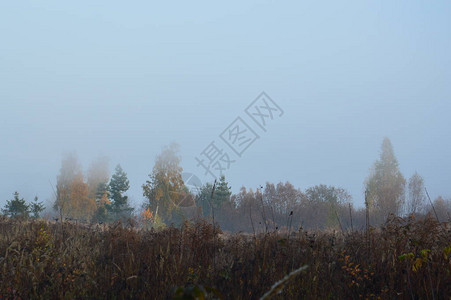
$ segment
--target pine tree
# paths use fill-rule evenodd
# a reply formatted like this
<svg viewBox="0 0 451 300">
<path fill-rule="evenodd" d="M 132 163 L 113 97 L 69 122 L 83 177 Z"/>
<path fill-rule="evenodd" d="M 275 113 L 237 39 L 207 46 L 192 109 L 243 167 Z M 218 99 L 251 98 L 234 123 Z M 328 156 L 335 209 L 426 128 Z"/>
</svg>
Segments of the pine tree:
<svg viewBox="0 0 451 300">
<path fill-rule="evenodd" d="M 28 217 L 29 215 L 29 206 L 22 197 L 22 199 L 19 198 L 19 194 L 17 191 L 13 194 L 14 196 L 15 197 L 11 200 L 7 200 L 5 207 L 2 211 L 3 214 L 14 218 L 17 217 Z"/>
<path fill-rule="evenodd" d="M 40 213 L 45 209 L 43 202 L 39 202 L 37 197 L 36 195 L 33 201 L 30 205 L 30 211 L 33 215 L 33 219 L 34 217 L 36 219 L 40 217 Z"/>
<path fill-rule="evenodd" d="M 212 209 L 217 210 L 221 208 L 224 203 L 230 202 L 231 192 L 231 188 L 226 181 L 225 177 L 226 176 L 222 175 L 219 181 L 216 185 L 215 190 L 213 195 L 213 199 L 211 199 L 211 195 L 213 187 L 212 183 L 207 183 L 201 187 L 199 194 L 196 197 L 196 206 L 201 207 L 203 215 L 206 216 L 210 215 Z"/>
<path fill-rule="evenodd" d="M 131 216 L 132 209 L 129 205 L 128 200 L 128 196 L 123 194 L 129 189 L 129 181 L 126 174 L 123 170 L 119 164 L 115 167 L 115 172 L 112 177 L 109 184 L 108 188 L 109 196 L 111 200 L 111 204 L 105 204 L 111 214 L 112 213 L 114 219 L 125 219 Z"/>
<path fill-rule="evenodd" d="M 219 182 L 216 187 L 215 191 L 214 200 L 216 207 L 220 207 L 225 203 L 230 201 L 231 194 L 231 188 L 226 181 L 225 176 L 221 175 Z"/>
<path fill-rule="evenodd" d="M 201 187 L 199 192 L 196 196 L 195 200 L 196 204 L 196 206 L 201 208 L 203 216 L 208 216 L 211 214 L 212 208 L 212 202 L 213 204 L 211 197 L 213 186 L 211 183 L 206 183 Z"/>
</svg>

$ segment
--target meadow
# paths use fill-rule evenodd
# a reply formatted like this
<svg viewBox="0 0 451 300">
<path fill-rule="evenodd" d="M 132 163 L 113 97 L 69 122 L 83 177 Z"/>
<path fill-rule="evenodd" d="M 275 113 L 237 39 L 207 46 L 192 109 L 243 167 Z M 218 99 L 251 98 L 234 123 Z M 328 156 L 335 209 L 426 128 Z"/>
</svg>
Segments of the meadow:
<svg viewBox="0 0 451 300">
<path fill-rule="evenodd" d="M 288 278 L 272 299 L 449 299 L 451 295 L 451 234 L 449 223 L 439 223 L 433 218 L 416 219 L 393 217 L 380 227 L 361 231 L 340 231 L 334 230 L 306 231 L 302 229 L 261 233 L 226 233 L 205 220 L 187 221 L 179 227 L 168 227 L 162 230 L 142 229 L 134 223 L 107 225 L 83 225 L 67 222 L 51 222 L 40 220 L 17 220 L 0 217 L 0 299 L 197 299 L 258 299 L 271 289 L 272 285 L 294 270 L 304 267 L 302 271 Z"/>
</svg>

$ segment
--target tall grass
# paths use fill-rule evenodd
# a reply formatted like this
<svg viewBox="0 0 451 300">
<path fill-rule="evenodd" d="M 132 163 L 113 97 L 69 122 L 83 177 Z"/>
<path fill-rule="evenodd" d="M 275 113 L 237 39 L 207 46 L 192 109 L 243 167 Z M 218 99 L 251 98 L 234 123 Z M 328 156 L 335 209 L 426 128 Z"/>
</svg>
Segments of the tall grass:
<svg viewBox="0 0 451 300">
<path fill-rule="evenodd" d="M 0 299 L 65 299 L 69 298 L 116 299 L 167 299 L 192 295 L 196 293 L 208 294 L 211 298 L 238 299 L 258 299 L 270 290 L 271 286 L 293 271 L 307 265 L 307 269 L 288 280 L 273 298 L 277 299 L 344 298 L 388 299 L 393 298 L 420 299 L 448 299 L 451 295 L 451 238 L 449 224 L 441 224 L 430 218 L 423 220 L 392 218 L 381 228 L 372 230 L 367 236 L 365 232 L 342 232 L 326 231 L 310 232 L 299 230 L 290 234 L 267 233 L 258 235 L 222 233 L 218 227 L 203 221 L 186 222 L 179 228 L 170 227 L 160 231 L 126 228 L 120 224 L 102 227 L 77 225 L 69 223 L 55 224 L 42 221 L 19 221 L 2 218 L 0 224 Z"/>
</svg>

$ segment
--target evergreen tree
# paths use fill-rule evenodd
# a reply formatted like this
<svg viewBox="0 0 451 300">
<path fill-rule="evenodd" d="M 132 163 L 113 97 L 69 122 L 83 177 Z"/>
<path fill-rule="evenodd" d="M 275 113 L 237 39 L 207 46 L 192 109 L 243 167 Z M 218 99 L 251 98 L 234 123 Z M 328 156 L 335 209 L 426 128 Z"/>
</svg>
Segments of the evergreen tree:
<svg viewBox="0 0 451 300">
<path fill-rule="evenodd" d="M 212 201 L 211 197 L 213 186 L 211 183 L 206 183 L 201 187 L 199 192 L 196 196 L 195 201 L 197 206 L 201 208 L 203 216 L 207 216 L 211 214 L 212 207 Z"/>
<path fill-rule="evenodd" d="M 119 164 L 115 167 L 115 172 L 112 177 L 109 184 L 108 188 L 109 196 L 111 200 L 111 204 L 105 204 L 109 212 L 112 213 L 114 219 L 125 219 L 130 217 L 133 209 L 129 205 L 128 200 L 128 196 L 123 194 L 129 189 L 129 181 L 126 174 L 123 170 Z M 103 187 L 99 187 L 100 191 Z"/>
<path fill-rule="evenodd" d="M 13 194 L 14 196 L 15 197 L 11 200 L 7 200 L 5 207 L 2 211 L 4 215 L 12 217 L 28 217 L 29 215 L 29 206 L 22 197 L 22 199 L 19 198 L 19 194 L 17 191 Z"/>
<path fill-rule="evenodd" d="M 214 197 L 215 202 L 214 200 L 215 205 L 219 208 L 220 207 L 225 203 L 230 201 L 231 194 L 231 188 L 226 181 L 225 176 L 221 175 L 219 182 L 216 187 Z"/>
<path fill-rule="evenodd" d="M 207 183 L 203 186 L 201 188 L 199 193 L 196 197 L 196 206 L 201 207 L 203 215 L 206 216 L 210 215 L 212 209 L 216 210 L 221 208 L 223 204 L 231 201 L 231 188 L 226 181 L 225 177 L 226 176 L 222 175 L 219 181 L 216 185 L 212 200 L 211 197 L 213 186 L 211 183 Z"/>
<path fill-rule="evenodd" d="M 34 217 L 36 219 L 40 217 L 40 213 L 45 209 L 43 202 L 39 202 L 37 197 L 36 195 L 33 201 L 30 205 L 30 211 L 33 215 L 33 219 Z"/>
</svg>

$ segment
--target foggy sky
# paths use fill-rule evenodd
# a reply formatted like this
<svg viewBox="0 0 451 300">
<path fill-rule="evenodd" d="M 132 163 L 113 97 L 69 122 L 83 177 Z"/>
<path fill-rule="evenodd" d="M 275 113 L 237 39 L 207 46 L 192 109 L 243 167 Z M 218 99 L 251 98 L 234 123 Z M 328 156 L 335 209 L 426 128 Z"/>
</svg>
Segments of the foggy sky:
<svg viewBox="0 0 451 300">
<path fill-rule="evenodd" d="M 219 136 L 236 117 L 241 116 L 260 136 L 230 168 L 225 174 L 235 193 L 242 185 L 254 189 L 268 181 L 273 183 L 289 181 L 302 190 L 317 184 L 334 185 L 348 190 L 359 207 L 363 202 L 363 183 L 379 153 L 382 140 L 386 135 L 391 140 L 403 174 L 407 179 L 416 171 L 423 177 L 431 197 L 450 197 L 451 159 L 450 121 L 451 101 L 451 5 L 448 1 L 321 2 L 277 1 L 178 2 L 155 5 L 147 1 L 79 1 L 72 3 L 57 1 L 2 1 L 0 7 L 0 201 L 2 207 L 16 190 L 29 202 L 37 194 L 41 200 L 51 199 L 63 152 L 76 151 L 85 171 L 98 156 L 109 156 L 111 172 L 119 162 L 128 174 L 131 187 L 128 194 L 134 205 L 143 202 L 141 185 L 145 182 L 162 147 L 174 141 L 181 145 L 182 165 L 185 171 L 196 174 L 204 181 L 211 181 L 197 165 L 196 157 L 213 141 L 220 141 Z M 285 112 L 263 132 L 246 118 L 245 109 L 264 90 Z"/>
</svg>

